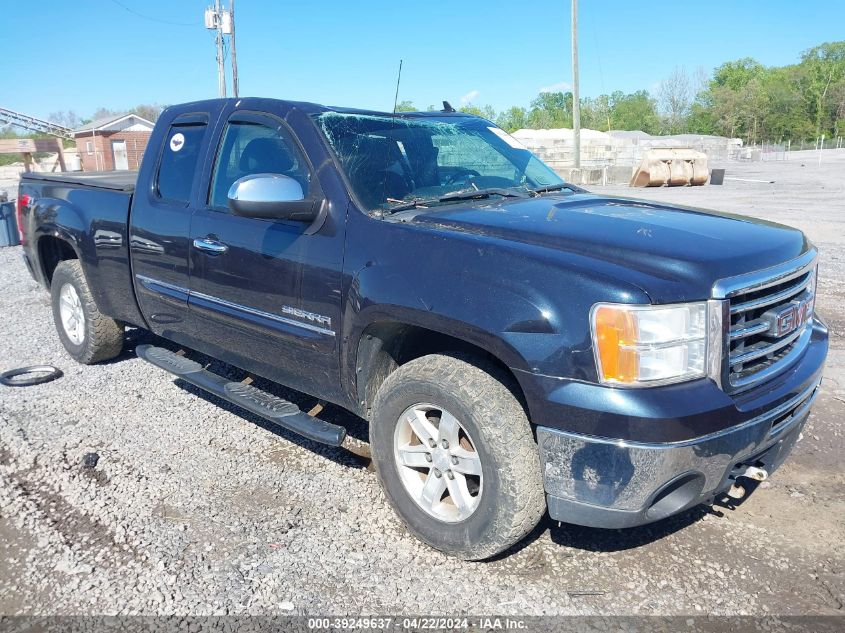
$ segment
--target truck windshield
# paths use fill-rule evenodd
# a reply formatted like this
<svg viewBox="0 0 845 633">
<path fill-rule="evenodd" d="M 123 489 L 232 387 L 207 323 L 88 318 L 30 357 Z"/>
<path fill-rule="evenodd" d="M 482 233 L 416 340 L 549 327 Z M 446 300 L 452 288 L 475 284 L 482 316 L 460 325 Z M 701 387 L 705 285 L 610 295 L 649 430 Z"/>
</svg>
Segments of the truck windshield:
<svg viewBox="0 0 845 633">
<path fill-rule="evenodd" d="M 515 139 L 493 124 L 476 117 L 379 115 L 326 112 L 315 116 L 317 123 L 333 149 L 357 198 L 367 211 L 407 208 L 411 206 L 436 206 L 474 197 L 471 192 L 478 191 L 481 197 L 528 194 L 533 189 L 559 188 L 564 183 L 555 173 Z M 466 191 L 467 195 L 448 195 Z"/>
</svg>

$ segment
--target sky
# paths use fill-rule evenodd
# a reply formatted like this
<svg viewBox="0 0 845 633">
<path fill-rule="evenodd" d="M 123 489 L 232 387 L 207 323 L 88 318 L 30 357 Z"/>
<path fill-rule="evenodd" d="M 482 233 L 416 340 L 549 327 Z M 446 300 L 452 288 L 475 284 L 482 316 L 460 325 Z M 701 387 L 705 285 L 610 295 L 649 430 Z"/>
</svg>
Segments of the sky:
<svg viewBox="0 0 845 633">
<path fill-rule="evenodd" d="M 404 60 L 398 100 L 411 100 L 420 110 L 447 100 L 456 107 L 463 104 L 492 105 L 497 111 L 513 105 L 527 106 L 541 90 L 568 89 L 571 82 L 570 0 L 427 0 L 359 0 L 236 0 L 237 53 L 241 96 L 263 96 L 384 110 L 392 110 L 399 60 Z M 209 0 L 0 0 L 3 27 L 0 106 L 42 118 L 53 112 L 70 110 L 87 119 L 99 106 L 121 111 L 142 103 L 171 104 L 218 96 L 213 32 L 204 30 L 201 17 Z M 677 66 L 709 72 L 723 62 L 749 56 L 768 66 L 798 62 L 801 51 L 823 42 L 845 39 L 845 0 L 711 0 L 707 2 L 645 2 L 634 0 L 579 0 L 579 53 L 582 97 L 615 91 L 654 90 Z"/>
</svg>

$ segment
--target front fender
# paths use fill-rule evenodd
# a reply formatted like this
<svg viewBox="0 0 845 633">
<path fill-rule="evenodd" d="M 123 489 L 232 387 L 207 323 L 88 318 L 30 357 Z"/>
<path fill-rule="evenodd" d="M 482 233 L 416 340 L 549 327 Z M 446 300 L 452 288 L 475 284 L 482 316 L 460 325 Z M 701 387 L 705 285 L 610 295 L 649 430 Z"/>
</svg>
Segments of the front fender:
<svg viewBox="0 0 845 633">
<path fill-rule="evenodd" d="M 349 343 L 344 350 L 357 350 L 361 335 L 368 327 L 378 323 L 396 323 L 419 327 L 453 337 L 489 351 L 507 366 L 528 371 L 531 367 L 518 345 L 510 344 L 509 338 L 519 344 L 521 334 L 553 331 L 551 325 L 543 316 L 542 298 L 521 296 L 515 289 L 502 285 L 495 294 L 487 293 L 471 296 L 466 292 L 466 286 L 483 287 L 481 280 L 438 279 L 439 283 L 425 283 L 417 276 L 373 264 L 363 268 L 352 278 L 345 311 L 344 338 Z M 347 359 L 347 364 L 354 364 L 354 357 Z"/>
</svg>

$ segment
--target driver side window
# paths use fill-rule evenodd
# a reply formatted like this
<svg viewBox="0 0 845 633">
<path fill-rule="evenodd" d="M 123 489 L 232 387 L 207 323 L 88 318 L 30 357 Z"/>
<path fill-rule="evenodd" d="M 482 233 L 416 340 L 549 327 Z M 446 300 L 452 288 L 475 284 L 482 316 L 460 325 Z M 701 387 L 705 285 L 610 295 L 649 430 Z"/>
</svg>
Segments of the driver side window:
<svg viewBox="0 0 845 633">
<path fill-rule="evenodd" d="M 233 183 L 244 176 L 262 173 L 282 174 L 291 177 L 301 185 L 305 197 L 309 195 L 310 173 L 298 149 L 288 133 L 281 126 L 275 127 L 252 122 L 234 121 L 227 124 L 217 156 L 211 181 L 208 204 L 212 207 L 226 209 L 228 205 L 228 192 Z"/>
</svg>

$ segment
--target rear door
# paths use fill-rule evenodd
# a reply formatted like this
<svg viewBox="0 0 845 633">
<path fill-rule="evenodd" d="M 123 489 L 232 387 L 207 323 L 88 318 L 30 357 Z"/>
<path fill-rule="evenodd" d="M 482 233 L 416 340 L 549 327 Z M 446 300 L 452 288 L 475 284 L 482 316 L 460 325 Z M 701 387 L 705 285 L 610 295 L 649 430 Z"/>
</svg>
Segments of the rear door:
<svg viewBox="0 0 845 633">
<path fill-rule="evenodd" d="M 336 331 L 339 315 L 339 289 L 343 239 L 335 231 L 307 234 L 308 223 L 234 216 L 228 208 L 228 191 L 234 181 L 250 174 L 269 173 L 288 175 L 299 182 L 306 197 L 321 192 L 313 171 L 294 134 L 282 118 L 255 112 L 233 112 L 226 121 L 208 178 L 206 202 L 194 212 L 191 228 L 190 258 L 191 262 L 190 299 L 191 328 L 208 354 L 305 392 L 323 392 L 326 383 L 337 384 L 338 365 Z M 312 259 L 326 247 L 333 252 L 332 260 L 338 263 L 336 272 L 321 270 L 321 287 L 309 289 L 326 295 L 323 304 L 332 303 L 331 315 L 302 307 L 303 271 L 321 267 L 319 257 Z"/>
<path fill-rule="evenodd" d="M 178 114 L 170 123 L 156 146 L 151 144 L 138 178 L 139 187 L 136 191 L 130 219 L 130 249 L 135 288 L 138 303 L 150 329 L 155 333 L 184 344 L 190 344 L 191 338 L 185 327 L 188 307 L 190 221 L 195 207 L 193 194 L 198 182 L 210 135 L 209 112 Z M 141 188 L 140 183 L 149 183 L 146 189 Z"/>
</svg>

